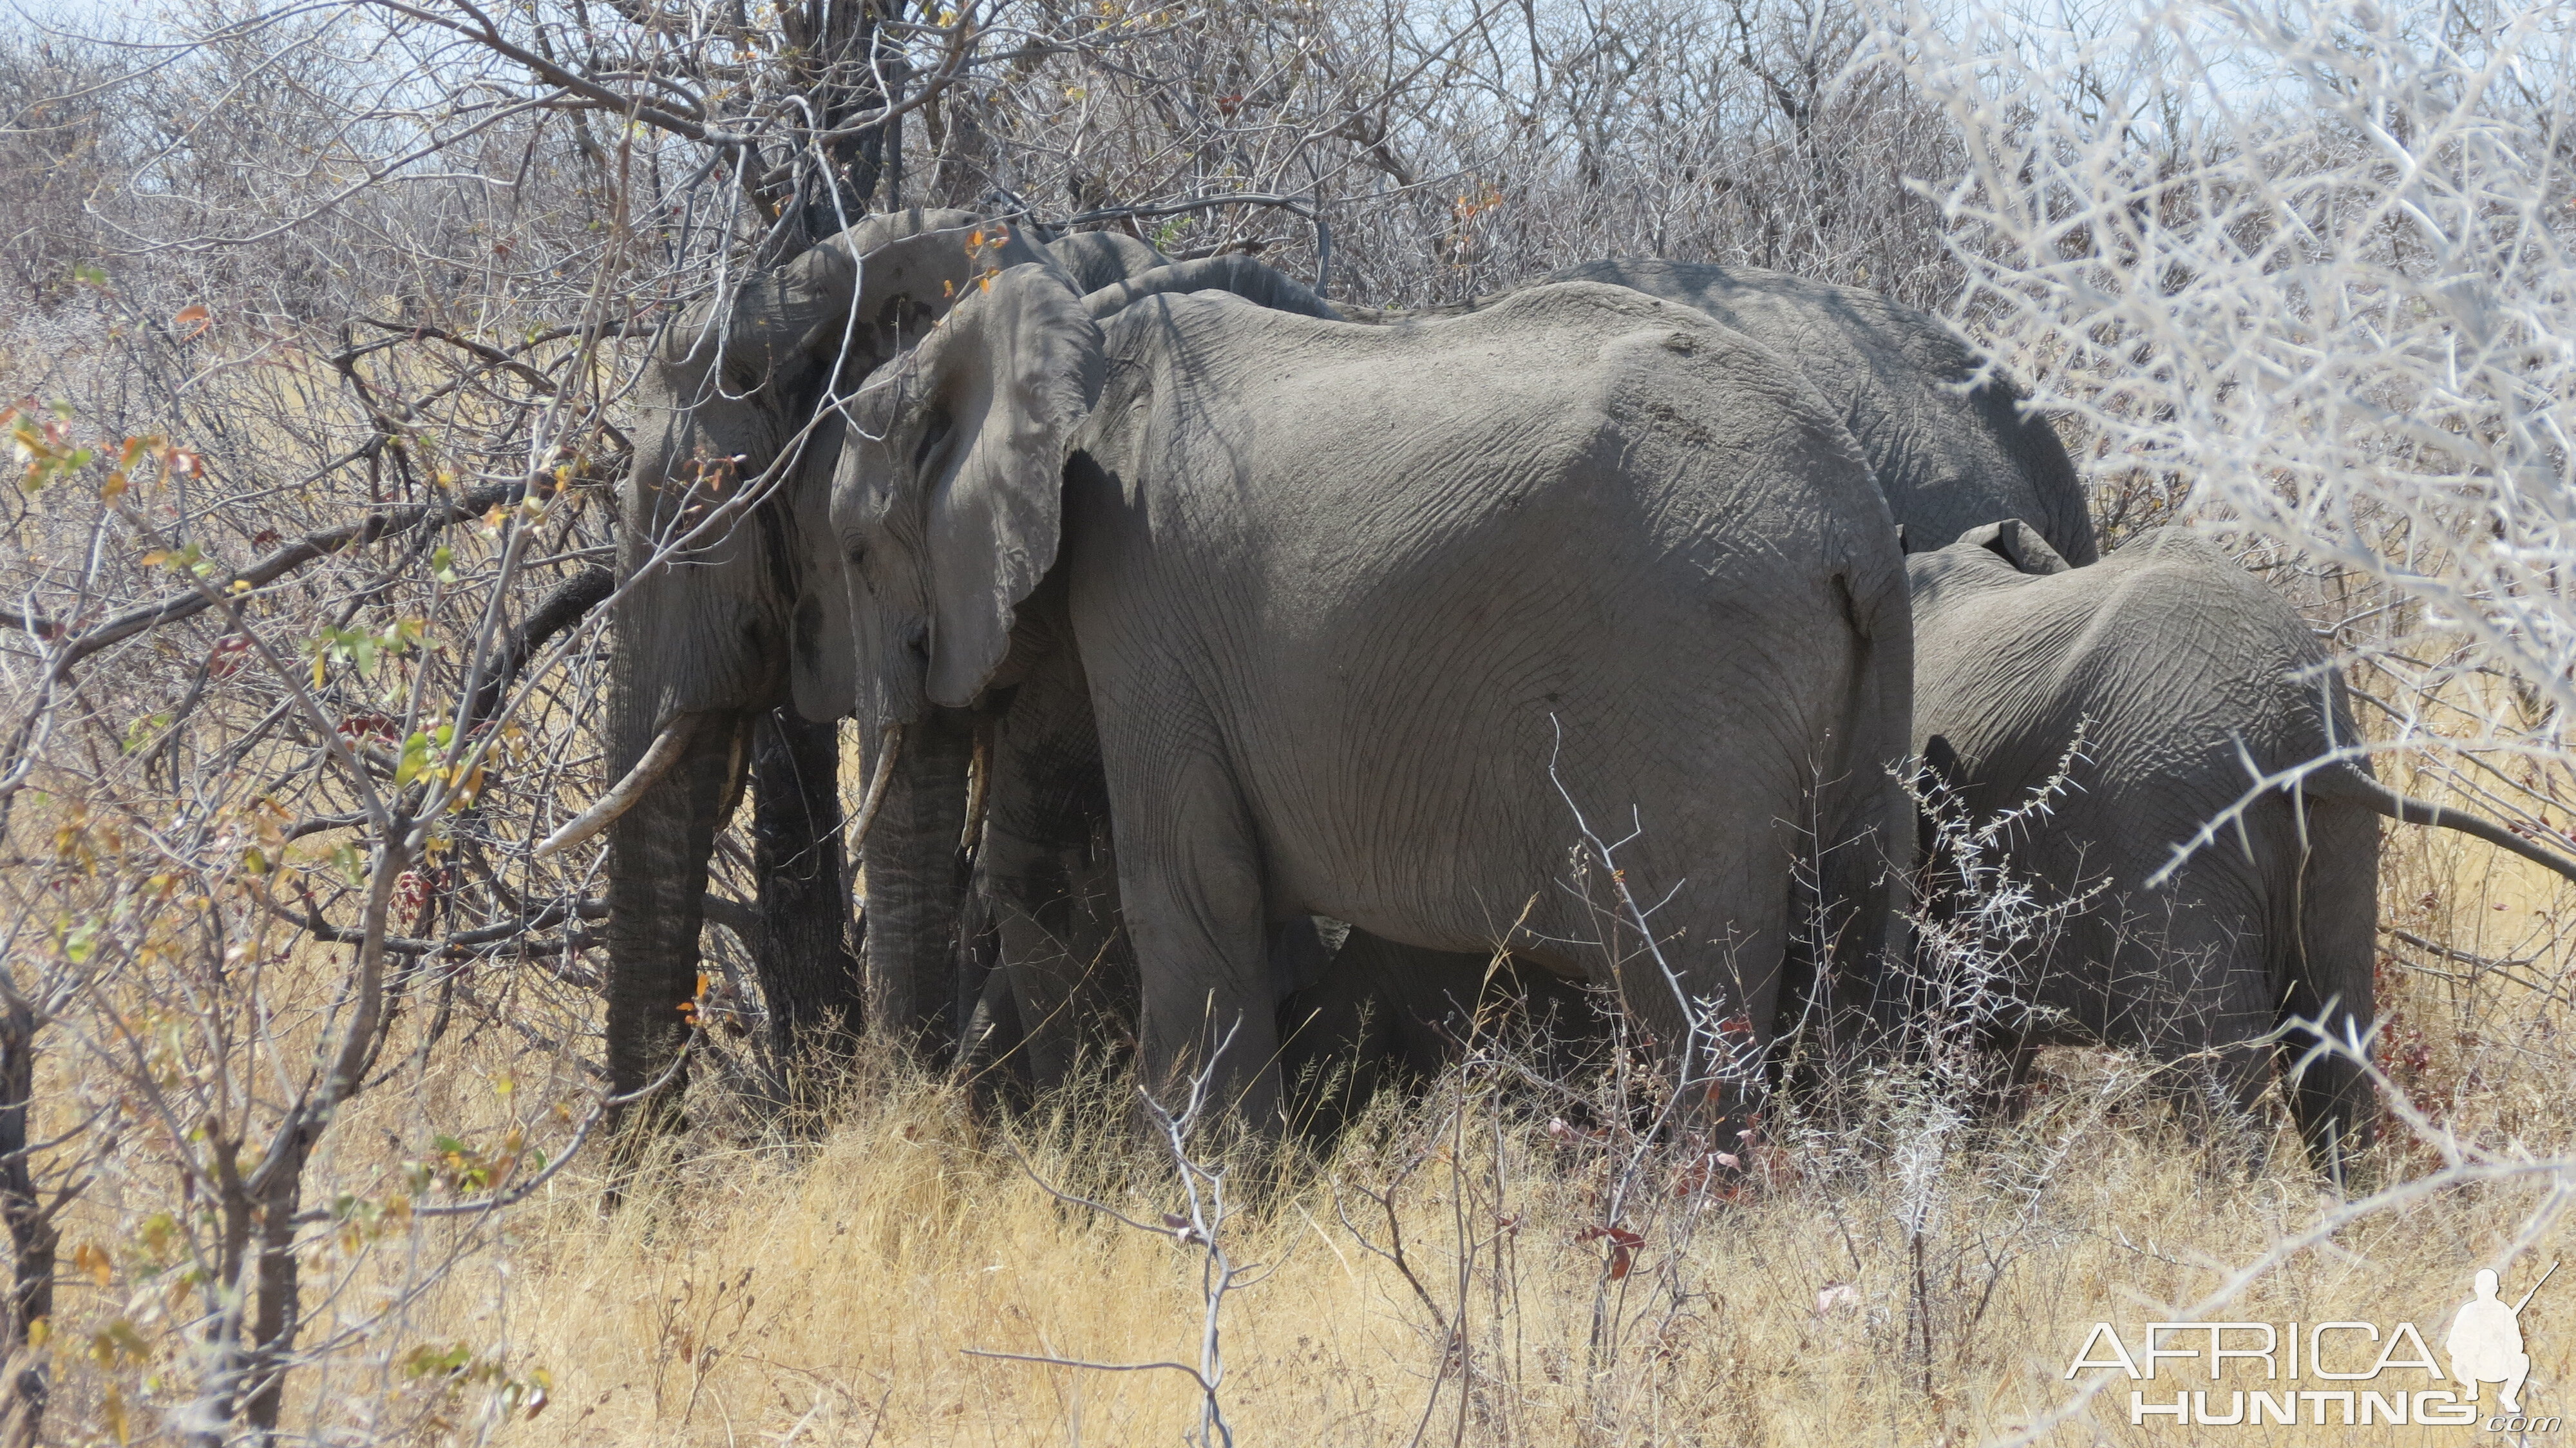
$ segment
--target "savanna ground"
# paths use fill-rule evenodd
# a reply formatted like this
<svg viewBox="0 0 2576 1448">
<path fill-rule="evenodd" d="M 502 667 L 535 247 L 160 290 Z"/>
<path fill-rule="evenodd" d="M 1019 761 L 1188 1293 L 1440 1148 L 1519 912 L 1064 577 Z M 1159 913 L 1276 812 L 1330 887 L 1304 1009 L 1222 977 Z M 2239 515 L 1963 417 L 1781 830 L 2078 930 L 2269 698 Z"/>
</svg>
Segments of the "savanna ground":
<svg viewBox="0 0 2576 1448">
<path fill-rule="evenodd" d="M 2126 1338 L 2215 1292 L 2253 1258 L 2370 1191 L 2437 1171 L 2441 1155 L 2398 1123 L 2338 1194 L 2281 1131 L 2267 1164 L 2248 1171 L 2180 1129 L 2135 1057 L 2050 1052 L 2036 1102 L 2010 1126 L 1958 1126 L 1898 1090 L 1884 1120 L 1776 1145 L 1735 1200 L 1654 1200 L 1693 1184 L 1650 1169 L 1625 1220 L 1647 1228 L 1626 1254 L 1598 1234 L 1619 1146 L 1568 1134 L 1546 1098 L 1467 1068 L 1416 1099 L 1386 1100 L 1324 1160 L 1236 1164 L 1268 1197 L 1219 1228 L 1232 1261 L 1262 1269 L 1220 1307 L 1223 1416 L 1241 1443 L 1964 1443 L 2006 1438 L 2075 1395 L 2066 1371 L 2097 1321 Z M 974 1356 L 975 1350 L 1116 1364 L 1200 1363 L 1205 1253 L 1195 1244 L 1113 1223 L 1046 1190 L 1093 1195 L 1152 1225 L 1183 1203 L 1164 1159 L 1128 1131 L 1109 1084 L 1015 1124 L 978 1123 L 959 1085 L 875 1058 L 817 1120 L 765 1125 L 704 1090 L 698 1133 L 665 1154 L 636 1201 L 603 1216 L 595 1173 L 570 1169 L 486 1233 L 394 1230 L 395 1260 L 348 1254 L 352 1294 L 416 1285 L 424 1256 L 444 1271 L 380 1330 L 399 1351 L 315 1370 L 297 1412 L 323 1434 L 546 1444 L 1160 1442 L 1197 1423 L 1201 1393 L 1181 1371 L 1108 1372 Z M 2487 970 L 2398 948 L 2383 958 L 2381 1057 L 2433 1125 L 2512 1155 L 2562 1153 L 2570 1131 L 2565 890 L 2556 878 L 2469 841 L 2392 828 L 2382 886 L 2388 923 L 2513 966 Z M 2366 1216 L 2230 1296 L 2223 1321 L 2414 1323 L 2436 1345 L 2473 1272 L 2522 1229 L 2551 1186 L 2542 1178 L 2452 1189 Z M 578 1110 L 580 1082 L 523 1080 L 528 1053 L 495 1036 L 407 1075 L 341 1126 L 352 1146 L 330 1162 L 332 1189 L 392 1198 L 419 1181 L 418 1120 L 487 1143 L 555 1098 Z M 2092 1411 L 2046 1435 L 2050 1442 L 2420 1443 L 2471 1429 L 2129 1427 L 2124 1380 Z M 2576 1346 L 2550 1285 L 2524 1318 L 2534 1412 L 2557 1413 Z M 57 1328 L 84 1343 L 159 1294 L 121 1272 L 104 1288 L 72 1274 Z M 64 1442 L 106 1439 L 97 1393 L 128 1371 L 73 1371 L 57 1408 Z M 69 1235 L 106 1244 L 132 1225 L 102 1196 Z M 2562 1256 L 2568 1234 L 2557 1224 L 2532 1239 L 2526 1265 Z"/>
<path fill-rule="evenodd" d="M 1890 1068 L 1778 1106 L 1739 1180 L 1615 1130 L 1647 1081 L 1537 1080 L 1506 1033 L 1430 1087 L 1381 1103 L 1325 1155 L 1230 1164 L 1231 1215 L 1192 1208 L 1115 1075 L 1017 1118 L 978 1114 L 966 1087 L 872 1046 L 809 1092 L 763 1031 L 754 801 L 719 850 L 688 1132 L 658 1144 L 620 1207 L 603 1211 L 598 846 L 539 860 L 529 847 L 598 792 L 628 391 L 653 321 L 871 207 L 942 203 L 1035 224 L 1127 227 L 1176 255 L 1250 250 L 1348 302 L 1451 302 L 1599 255 L 1657 253 L 1863 283 L 1949 317 L 2030 386 L 2086 467 L 2109 543 L 2160 520 L 2192 522 L 2279 584 L 2347 661 L 2382 776 L 2568 845 L 2576 532 L 2564 510 L 2576 409 L 2568 17 L 2551 7 L 1958 7 L 1780 1 L 1672 6 L 837 4 L 242 7 L 209 1 L 77 37 L 49 10 L 0 45 L 0 389 L 20 466 L 1 555 L 0 1221 L 9 1232 L 7 1442 L 648 1443 L 1504 1443 L 2435 1442 L 2480 1428 L 2129 1426 L 2125 1379 L 2088 1404 L 2067 1368 L 2099 1321 L 2136 1347 L 2149 1320 L 2413 1322 L 2434 1344 L 2483 1265 L 2516 1297 L 2565 1251 L 2576 1154 L 2569 901 L 2554 878 L 2456 835 L 2386 828 L 2377 1058 L 2390 1111 L 2382 1144 L 2333 1183 L 2267 1118 L 2212 1144 L 2178 1127 L 2150 1068 L 2113 1052 L 2052 1052 L 2023 1115 L 1990 1119 L 1957 1074 Z M 2533 1409 L 2560 1414 L 2576 1348 L 2576 1277 L 2525 1314 Z"/>
</svg>

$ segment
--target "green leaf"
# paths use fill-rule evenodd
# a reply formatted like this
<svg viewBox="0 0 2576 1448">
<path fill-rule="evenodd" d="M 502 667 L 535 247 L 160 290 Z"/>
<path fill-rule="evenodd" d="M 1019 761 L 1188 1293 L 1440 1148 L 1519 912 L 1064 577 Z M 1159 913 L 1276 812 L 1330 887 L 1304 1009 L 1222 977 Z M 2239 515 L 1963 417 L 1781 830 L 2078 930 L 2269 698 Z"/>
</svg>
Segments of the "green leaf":
<svg viewBox="0 0 2576 1448">
<path fill-rule="evenodd" d="M 405 741 L 397 767 L 394 781 L 397 787 L 409 784 L 427 766 L 433 742 L 430 735 L 424 732 L 414 732 Z"/>
<path fill-rule="evenodd" d="M 454 568 L 453 549 L 446 545 L 440 545 L 433 550 L 430 561 L 434 579 L 444 585 L 454 585 L 459 581 Z"/>
<path fill-rule="evenodd" d="M 472 1361 L 471 1347 L 462 1342 L 446 1345 L 424 1344 L 412 1350 L 402 1361 L 406 1375 L 416 1378 L 453 1374 L 462 1370 Z"/>
<path fill-rule="evenodd" d="M 163 712 L 139 717 L 130 722 L 125 732 L 122 744 L 122 752 L 130 755 L 142 747 L 152 735 L 168 724 L 173 717 L 169 712 Z"/>
</svg>

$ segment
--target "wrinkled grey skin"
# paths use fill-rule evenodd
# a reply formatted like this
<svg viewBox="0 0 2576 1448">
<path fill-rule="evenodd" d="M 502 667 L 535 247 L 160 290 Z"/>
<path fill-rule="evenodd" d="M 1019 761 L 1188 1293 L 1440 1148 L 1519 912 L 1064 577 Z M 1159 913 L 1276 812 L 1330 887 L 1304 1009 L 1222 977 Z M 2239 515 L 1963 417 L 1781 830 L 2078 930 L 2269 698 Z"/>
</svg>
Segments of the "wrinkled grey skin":
<svg viewBox="0 0 2576 1448">
<path fill-rule="evenodd" d="M 1046 632 L 1057 609 L 1023 610 L 1014 650 L 1043 663 L 1006 689 L 990 690 L 979 712 L 999 749 L 1022 762 L 1018 788 L 988 793 L 989 818 L 967 907 L 968 939 L 962 942 L 958 984 L 964 1055 L 980 1078 L 1024 1099 L 1069 1078 L 1084 1052 L 1109 1053 L 1134 1034 L 1137 1005 L 1136 967 L 1120 919 L 1106 782 L 1077 651 Z M 1144 297 L 1221 290 L 1257 304 L 1310 316 L 1334 316 L 1309 290 L 1256 260 L 1231 256 L 1160 265 L 1090 292 L 1082 304 L 1094 319 L 1110 316 Z M 1341 939 L 1347 927 L 1300 916 L 1273 925 L 1268 946 L 1274 990 L 1283 999 L 1314 984 L 1334 963 L 1319 926 Z M 1120 255 L 1141 259 L 1132 245 Z"/>
<path fill-rule="evenodd" d="M 1962 339 L 1940 319 L 1898 305 L 1876 293 L 1765 270 L 1642 258 L 1597 260 L 1554 272 L 1544 282 L 1590 281 L 1627 287 L 1701 311 L 1774 351 L 1798 368 L 1847 426 L 1871 464 L 1910 553 L 1938 550 L 1972 527 L 2010 516 L 2032 522 L 2060 556 L 2079 566 L 2094 561 L 2098 548 L 2081 482 L 2053 428 L 2042 418 L 2023 414 L 2019 392 L 2000 376 L 1978 381 L 1978 361 Z M 1487 308 L 1503 298 L 1484 297 L 1465 310 Z"/>
<path fill-rule="evenodd" d="M 2256 1041 L 2293 1017 L 2371 1032 L 2379 816 L 2457 827 L 2567 874 L 2573 866 L 2484 821 L 2394 794 L 2372 778 L 2366 758 L 2331 765 L 2257 799 L 2160 887 L 2147 884 L 2203 826 L 2237 804 L 2252 784 L 2239 750 L 2268 775 L 2291 769 L 2357 740 L 2341 675 L 2303 620 L 2276 595 L 2212 547 L 2180 530 L 2149 531 L 2090 567 L 2072 570 L 2029 529 L 2008 521 L 1972 530 L 1947 549 L 1910 557 L 1917 654 L 1915 748 L 1960 802 L 1982 819 L 2022 803 L 2051 776 L 2084 725 L 2084 747 L 2059 798 L 2010 845 L 2011 869 L 2038 882 L 2045 900 L 2068 900 L 2097 880 L 2108 887 L 2053 940 L 2015 955 L 2018 989 L 2036 1012 L 2004 1047 L 2098 1040 L 2141 1048 L 2166 1061 L 2209 1052 L 2199 1071 L 2217 1101 L 2249 1107 L 2266 1084 L 2274 1050 Z M 2301 1130 L 2319 1157 L 2368 1140 L 2377 1116 L 2366 1077 L 2349 1060 L 2316 1059 L 2287 1092 Z"/>
<path fill-rule="evenodd" d="M 1089 293 L 1170 264 L 1170 260 L 1146 242 L 1118 231 L 1070 233 L 1047 245 L 1047 251 L 1079 292 Z"/>
<path fill-rule="evenodd" d="M 1025 689 L 1052 670 L 1091 704 L 1115 837 L 1119 890 L 1141 977 L 1140 1066 L 1158 1087 L 1225 1045 L 1216 1084 L 1265 1129 L 1278 1103 L 1272 925 L 1319 913 L 1407 946 L 1463 952 L 1506 945 L 1539 967 L 1578 977 L 1600 962 L 1597 916 L 1559 887 L 1576 827 L 1549 774 L 1614 839 L 1641 808 L 1644 828 L 1620 859 L 1629 879 L 1673 892 L 1654 918 L 1686 986 L 1767 1033 L 1791 958 L 1798 820 L 1818 822 L 1826 898 L 1865 923 L 1842 939 L 1876 946 L 1895 803 L 1879 765 L 1899 751 L 1909 707 L 1911 631 L 1893 525 L 1850 436 L 1778 359 L 1696 313 L 1611 287 L 1549 287 L 1433 327 L 1368 328 L 1283 314 L 1227 297 L 1152 295 L 1099 324 L 1051 269 L 1009 270 L 853 402 L 830 510 L 847 586 L 851 674 L 841 679 L 867 732 Z M 1050 839 L 1019 840 L 1002 803 L 1044 797 L 1049 758 L 997 735 L 986 861 L 1003 891 Z M 1668 983 L 1629 951 L 1616 976 L 1628 1009 L 1670 1044 L 1686 1035 Z"/>
<path fill-rule="evenodd" d="M 635 454 L 622 499 L 620 578 L 632 579 L 659 545 L 711 523 L 687 551 L 634 582 L 615 609 L 608 770 L 621 778 L 667 724 L 697 718 L 682 760 L 609 830 L 609 1059 L 612 1090 L 631 1091 L 660 1077 L 683 1036 L 680 1006 L 695 993 L 703 885 L 715 831 L 739 794 L 748 721 L 790 699 L 794 653 L 818 647 L 815 576 L 807 566 L 838 444 L 839 414 L 827 412 L 768 494 L 751 501 L 745 489 L 795 444 L 836 370 L 842 392 L 907 346 L 973 281 L 965 238 L 983 222 L 969 212 L 912 212 L 876 216 L 677 320 L 662 333 L 638 389 Z M 902 987 L 934 954 L 942 971 L 955 891 L 908 890 L 910 883 L 953 877 L 965 763 L 958 730 L 929 722 L 926 746 L 908 755 L 865 861 L 874 890 L 917 908 L 872 906 L 865 952 L 880 1021 L 919 1026 L 918 995 Z M 980 265 L 1013 265 L 1041 259 L 1013 235 L 986 249 Z M 846 698 L 821 705 L 800 694 L 806 717 L 822 721 L 846 712 Z M 943 811 L 947 838 L 929 847 Z"/>
</svg>

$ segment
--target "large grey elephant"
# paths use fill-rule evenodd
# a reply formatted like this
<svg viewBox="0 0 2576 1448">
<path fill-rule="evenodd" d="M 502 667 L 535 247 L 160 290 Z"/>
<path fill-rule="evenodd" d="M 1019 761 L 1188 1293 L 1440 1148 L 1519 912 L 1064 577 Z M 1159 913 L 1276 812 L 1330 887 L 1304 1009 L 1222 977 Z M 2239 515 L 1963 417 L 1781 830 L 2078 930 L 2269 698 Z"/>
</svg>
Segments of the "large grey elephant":
<svg viewBox="0 0 2576 1448">
<path fill-rule="evenodd" d="M 1057 837 L 1019 840 L 1002 803 L 1045 799 L 1054 771 L 1085 753 L 1080 721 L 1020 729 L 1020 703 L 1037 692 L 1087 701 L 1115 836 L 1118 887 L 1141 978 L 1140 1060 L 1149 1083 L 1210 1060 L 1252 1124 L 1270 1122 L 1278 1093 L 1271 926 L 1325 914 L 1402 945 L 1457 951 L 1505 945 L 1540 966 L 1578 976 L 1610 954 L 1626 1006 L 1671 1048 L 1690 1040 L 1693 1016 L 1760 1044 L 1797 960 L 1798 856 L 1818 854 L 1825 903 L 1854 917 L 1845 948 L 1877 947 L 1896 805 L 1881 766 L 1902 749 L 1912 638 L 1895 530 L 1852 438 L 1794 371 L 1704 315 L 1612 287 L 1552 286 L 1438 325 L 1368 329 L 1205 295 L 1151 294 L 1099 322 L 1055 269 L 1020 265 L 996 277 L 852 401 L 830 512 L 845 588 L 846 666 L 814 683 L 852 700 L 866 736 L 897 741 L 943 709 L 999 709 L 982 857 L 1002 889 L 1045 868 Z M 1621 881 L 1651 888 L 1662 968 L 1603 915 L 1612 881 L 1596 872 L 1588 900 L 1565 888 L 1577 807 L 1623 848 Z"/>
<path fill-rule="evenodd" d="M 1859 442 L 1911 553 L 1943 548 L 1969 528 L 2008 516 L 2030 521 L 2061 557 L 2081 566 L 2097 557 L 2095 534 L 2081 481 L 2051 424 L 2027 412 L 2020 394 L 2007 379 L 1984 368 L 1961 336 L 1941 320 L 1868 291 L 1767 270 L 1642 258 L 1596 260 L 1555 271 L 1535 285 L 1577 280 L 1619 285 L 1702 311 L 1784 357 L 1817 389 Z M 1481 310 L 1513 294 L 1507 292 L 1435 313 Z M 1354 308 L 1348 314 L 1361 321 L 1382 315 Z"/>
<path fill-rule="evenodd" d="M 2216 1099 L 2249 1106 L 2268 1081 L 2271 1032 L 2294 1017 L 2367 1037 L 2372 1027 L 2379 818 L 2437 824 L 2463 831 L 2576 879 L 2576 865 L 2479 818 L 2399 795 L 2376 781 L 2365 758 L 2332 758 L 2357 740 L 2342 677 L 2313 633 L 2284 601 L 2209 545 L 2178 529 L 2146 532 L 2092 566 L 2071 570 L 2032 529 L 2011 520 L 1972 530 L 1948 548 L 1910 557 L 1918 668 L 1913 742 L 1946 793 L 1980 819 L 2019 805 L 2048 781 L 2081 736 L 2081 750 L 2050 808 L 2027 819 L 2008 853 L 2012 871 L 2039 884 L 2043 901 L 2091 899 L 2050 938 L 2012 950 L 2013 980 L 2027 1012 L 1999 1043 L 2017 1051 L 2048 1042 L 2104 1041 L 2142 1048 L 2165 1060 L 2195 1059 Z M 2370 1134 L 2376 1117 L 2366 1076 L 2347 1058 L 2313 1061 L 2287 1093 L 2303 1134 L 2321 1158 Z M 2271 779 L 2325 760 L 2294 785 L 2255 794 L 2249 765 Z M 2214 821 L 2226 822 L 2159 885 L 2149 883 Z"/>
<path fill-rule="evenodd" d="M 1701 311 L 1780 355 L 1814 386 L 1859 442 L 1909 552 L 1941 548 L 1970 527 L 2004 517 L 2032 519 L 2059 555 L 2083 564 L 2096 558 L 2095 536 L 2081 482 L 2056 432 L 2045 420 L 2028 414 L 2010 381 L 1983 371 L 1970 347 L 1944 322 L 1868 291 L 1765 270 L 1647 259 L 1608 259 L 1562 268 L 1534 285 L 1581 280 L 1621 286 Z M 1359 957 L 1386 985 L 1368 1015 L 1383 1021 L 1417 1021 L 1413 980 L 1477 979 L 1487 963 L 1481 952 L 1452 957 L 1364 942 Z M 1474 314 L 1514 294 L 1509 292 L 1416 314 L 1420 320 Z M 1391 315 L 1364 308 L 1340 308 L 1352 320 L 1384 323 Z M 1358 984 L 1347 968 L 1336 979 L 1342 989 Z M 1325 1018 L 1341 1020 L 1351 1011 L 1338 1003 Z M 1348 1033 L 1328 1026 L 1321 1034 L 1329 1041 Z"/>
<path fill-rule="evenodd" d="M 635 453 L 621 500 L 620 598 L 615 608 L 608 762 L 619 782 L 542 847 L 555 850 L 608 830 L 608 1058 L 612 1090 L 630 1093 L 664 1075 L 683 1036 L 683 1006 L 695 992 L 706 868 L 716 831 L 740 794 L 755 721 L 789 719 L 798 651 L 811 652 L 821 609 L 804 539 L 820 528 L 841 416 L 820 404 L 827 390 L 846 391 L 917 338 L 981 272 L 1045 260 L 1020 234 L 969 213 L 912 211 L 873 217 L 774 269 L 749 275 L 662 329 L 638 387 Z M 956 902 L 956 850 L 972 731 L 962 714 L 929 714 L 880 791 L 879 837 L 866 851 L 872 899 L 865 947 L 875 1020 L 899 1030 L 928 1030 L 947 997 L 917 984 L 946 970 Z M 833 867 L 805 906 L 833 947 L 847 906 L 831 731 L 804 731 L 789 763 L 818 802 L 802 849 L 787 841 L 778 854 L 827 859 Z M 846 711 L 847 697 L 805 708 L 803 718 L 830 722 Z"/>
</svg>

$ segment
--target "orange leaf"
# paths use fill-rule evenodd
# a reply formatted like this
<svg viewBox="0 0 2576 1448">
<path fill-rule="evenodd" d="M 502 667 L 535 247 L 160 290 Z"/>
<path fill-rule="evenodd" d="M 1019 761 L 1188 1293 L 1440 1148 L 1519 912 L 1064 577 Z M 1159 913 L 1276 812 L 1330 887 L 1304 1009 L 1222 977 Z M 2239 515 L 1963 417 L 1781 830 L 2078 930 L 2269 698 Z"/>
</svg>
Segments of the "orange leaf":
<svg viewBox="0 0 2576 1448">
<path fill-rule="evenodd" d="M 202 304 L 193 304 L 179 311 L 172 319 L 172 328 L 180 332 L 181 340 L 192 339 L 207 329 L 211 322 L 210 310 Z"/>
</svg>

